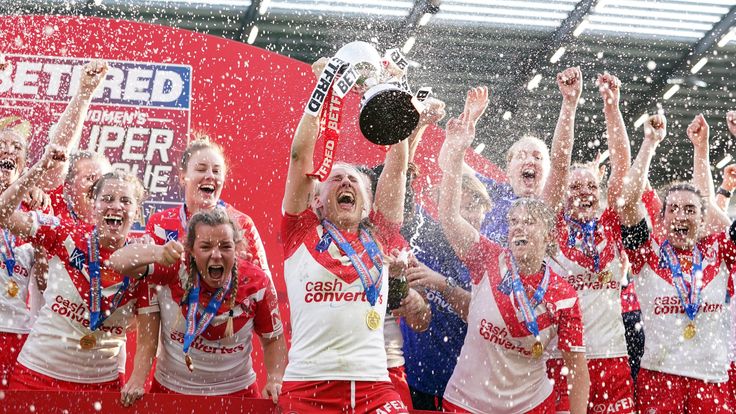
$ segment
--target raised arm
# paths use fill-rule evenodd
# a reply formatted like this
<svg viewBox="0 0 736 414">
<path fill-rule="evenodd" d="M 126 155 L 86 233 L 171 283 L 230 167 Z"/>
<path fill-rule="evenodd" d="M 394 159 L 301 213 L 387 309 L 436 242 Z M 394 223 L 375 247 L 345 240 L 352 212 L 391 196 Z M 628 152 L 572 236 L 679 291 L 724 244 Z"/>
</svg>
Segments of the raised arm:
<svg viewBox="0 0 736 414">
<path fill-rule="evenodd" d="M 706 234 L 710 234 L 714 232 L 722 231 L 728 227 L 731 222 L 721 209 L 717 207 L 712 174 L 710 167 L 710 161 L 709 152 L 710 148 L 709 141 L 709 126 L 702 114 L 698 114 L 687 128 L 687 135 L 693 145 L 694 150 L 693 167 L 693 183 L 701 193 L 705 200 L 705 218 Z"/>
<path fill-rule="evenodd" d="M 629 139 L 623 118 L 619 108 L 621 82 L 618 78 L 607 73 L 598 76 L 599 90 L 603 99 L 603 111 L 605 116 L 610 156 L 611 173 L 608 183 L 608 205 L 614 209 L 620 200 L 623 187 L 623 181 L 631 164 L 631 152 Z"/>
<path fill-rule="evenodd" d="M 719 208 L 728 214 L 728 208 L 733 191 L 736 190 L 736 164 L 730 164 L 723 171 L 723 180 L 716 194 L 716 203 Z"/>
<path fill-rule="evenodd" d="M 319 114 L 315 116 L 305 112 L 302 117 L 297 127 L 291 146 L 290 159 L 282 207 L 286 214 L 297 214 L 307 209 L 314 194 L 315 180 L 306 175 L 313 171 L 313 155 L 319 129 Z M 314 72 L 318 78 L 329 59 L 321 58 L 312 65 Z"/>
<path fill-rule="evenodd" d="M 151 243 L 132 243 L 114 252 L 109 258 L 108 265 L 117 272 L 123 275 L 131 277 L 139 277 L 144 275 L 149 265 L 156 263 L 165 266 L 171 266 L 179 261 L 184 251 L 183 245 L 176 240 L 171 240 L 163 245 L 158 245 Z"/>
<path fill-rule="evenodd" d="M 56 168 L 65 161 L 65 154 L 63 150 L 55 146 L 48 146 L 40 160 L 24 174 L 7 188 L 0 195 L 0 227 L 8 229 L 17 236 L 22 237 L 27 237 L 31 232 L 33 228 L 33 221 L 29 213 L 22 212 L 17 209 L 24 196 L 32 187 L 36 185 L 46 171 L 50 169 Z"/>
<path fill-rule="evenodd" d="M 644 139 L 638 154 L 627 174 L 624 180 L 624 188 L 622 193 L 623 203 L 619 206 L 617 202 L 618 211 L 622 224 L 628 226 L 632 226 L 638 223 L 644 217 L 644 213 L 640 208 L 641 201 L 644 190 L 648 182 L 648 177 L 651 161 L 659 144 L 666 136 L 666 118 L 662 115 L 652 115 L 646 121 L 644 127 Z"/>
<path fill-rule="evenodd" d="M 382 214 L 389 222 L 398 223 L 403 222 L 404 204 L 406 189 L 406 177 L 408 165 L 408 156 L 409 152 L 408 141 L 406 139 L 396 144 L 392 145 L 387 153 L 383 171 L 378 179 L 374 201 L 374 209 Z"/>
<path fill-rule="evenodd" d="M 465 257 L 474 243 L 479 240 L 479 232 L 462 217 L 460 213 L 463 160 L 466 151 L 475 137 L 475 127 L 473 122 L 463 114 L 458 118 L 453 118 L 448 121 L 446 129 L 446 137 L 441 150 L 444 167 L 440 188 L 439 205 L 439 218 L 444 232 L 456 255 L 461 258 Z"/>
<path fill-rule="evenodd" d="M 551 167 L 550 174 L 544 187 L 542 195 L 542 200 L 556 212 L 560 207 L 566 188 L 573 146 L 575 117 L 578 103 L 582 90 L 582 74 L 579 67 L 573 67 L 565 70 L 557 75 L 557 83 L 563 98 L 560 113 L 555 130 L 551 146 L 550 159 Z"/>
<path fill-rule="evenodd" d="M 79 87 L 61 116 L 58 122 L 52 129 L 49 143 L 66 149 L 78 147 L 85 117 L 93 97 L 94 93 L 104 79 L 108 69 L 107 63 L 99 60 L 93 60 L 85 65 L 80 73 L 79 82 Z M 63 183 L 65 164 L 60 165 L 47 171 L 39 184 L 42 189 L 50 191 L 55 189 Z"/>
</svg>

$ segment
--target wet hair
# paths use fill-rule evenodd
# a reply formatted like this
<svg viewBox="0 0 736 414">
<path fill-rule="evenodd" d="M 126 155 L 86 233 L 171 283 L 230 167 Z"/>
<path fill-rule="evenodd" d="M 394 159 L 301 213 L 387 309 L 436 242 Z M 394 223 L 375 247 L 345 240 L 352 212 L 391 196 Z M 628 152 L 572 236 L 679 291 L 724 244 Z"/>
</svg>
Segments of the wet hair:
<svg viewBox="0 0 736 414">
<path fill-rule="evenodd" d="M 107 181 L 116 180 L 131 184 L 134 186 L 134 194 L 139 207 L 145 199 L 145 190 L 140 180 L 134 175 L 130 173 L 118 170 L 101 175 L 100 179 L 97 179 L 90 189 L 88 196 L 94 201 L 99 195 L 104 185 Z"/>
<path fill-rule="evenodd" d="M 697 196 L 701 203 L 701 214 L 704 215 L 705 214 L 706 204 L 704 198 L 702 194 L 697 187 L 690 183 L 686 182 L 676 182 L 672 183 L 664 189 L 662 199 L 662 208 L 660 212 L 660 216 L 664 217 L 667 208 L 667 204 L 668 198 L 673 192 L 681 191 L 690 192 Z"/>
<path fill-rule="evenodd" d="M 467 173 L 463 173 L 461 186 L 463 191 L 467 191 L 480 201 L 480 205 L 484 208 L 486 212 L 490 211 L 493 207 L 493 203 L 486 188 L 478 178 L 473 174 Z"/>
<path fill-rule="evenodd" d="M 555 215 L 552 209 L 546 205 L 543 201 L 533 198 L 519 198 L 512 203 L 508 211 L 508 216 L 510 216 L 512 211 L 514 211 L 519 208 L 525 208 L 530 215 L 537 219 L 541 219 L 545 226 L 545 233 L 554 232 L 556 224 Z M 557 240 L 555 238 L 545 247 L 545 254 L 552 259 L 557 253 Z"/>
<path fill-rule="evenodd" d="M 210 149 L 216 152 L 225 160 L 225 154 L 222 146 L 212 141 L 208 135 L 198 132 L 193 133 L 187 146 L 183 152 L 179 164 L 179 169 L 182 174 L 187 171 L 188 164 L 193 155 L 200 151 L 207 149 Z M 227 162 L 225 162 L 225 170 L 227 170 Z"/>
<path fill-rule="evenodd" d="M 197 226 L 201 224 L 210 227 L 216 227 L 222 225 L 226 225 L 232 229 L 234 245 L 240 242 L 240 234 L 239 227 L 223 209 L 216 208 L 209 211 L 201 211 L 194 214 L 188 222 L 187 227 L 186 246 L 189 258 L 188 263 L 188 279 L 184 287 L 185 293 L 181 301 L 185 301 L 192 286 L 198 270 L 194 256 L 191 253 L 193 249 L 196 238 L 196 232 Z M 229 293 L 229 305 L 231 309 L 234 307 L 239 283 L 238 276 L 238 263 L 237 256 L 235 256 L 232 272 L 232 287 Z"/>
<path fill-rule="evenodd" d="M 77 169 L 78 164 L 83 160 L 89 160 L 102 163 L 108 166 L 110 165 L 109 160 L 103 155 L 94 151 L 84 150 L 76 151 L 71 154 L 68 160 L 67 166 L 67 170 L 64 181 L 65 186 L 73 182 L 78 172 Z"/>
<path fill-rule="evenodd" d="M 512 146 L 507 150 L 505 160 L 506 158 L 506 169 L 509 165 L 514 156 L 519 145 L 526 142 L 530 142 L 538 145 L 542 150 L 543 159 L 550 160 L 549 150 L 545 142 L 538 138 L 533 136 L 526 135 L 521 138 L 512 144 Z"/>
<path fill-rule="evenodd" d="M 369 177 L 357 167 L 351 164 L 343 162 L 337 162 L 332 166 L 332 171 L 341 168 L 346 170 L 355 174 L 358 179 L 359 183 L 358 187 L 361 192 L 364 202 L 365 209 L 362 218 L 363 219 L 367 218 L 370 213 L 372 204 L 373 196 Z M 318 182 L 315 184 L 314 191 L 314 197 L 319 197 L 326 182 Z M 317 215 L 322 219 L 320 211 Z"/>
</svg>

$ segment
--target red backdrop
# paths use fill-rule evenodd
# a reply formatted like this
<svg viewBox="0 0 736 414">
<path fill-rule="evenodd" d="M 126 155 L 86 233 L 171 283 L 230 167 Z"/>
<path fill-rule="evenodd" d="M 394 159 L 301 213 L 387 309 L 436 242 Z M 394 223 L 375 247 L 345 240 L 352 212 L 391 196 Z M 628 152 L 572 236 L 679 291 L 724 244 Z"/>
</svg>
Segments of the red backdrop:
<svg viewBox="0 0 736 414">
<path fill-rule="evenodd" d="M 283 257 L 279 239 L 280 208 L 292 136 L 314 83 L 314 77 L 308 64 L 238 42 L 173 28 L 118 20 L 91 18 L 47 16 L 8 16 L 0 18 L 0 49 L 16 64 L 10 77 L 0 77 L 0 117 L 18 113 L 34 123 L 32 147 L 35 156 L 46 141 L 49 126 L 60 114 L 68 100 L 74 70 L 91 57 L 109 60 L 117 76 L 108 75 L 107 84 L 92 106 L 83 134 L 82 147 L 88 147 L 91 135 L 93 143 L 106 142 L 91 148 L 104 151 L 112 161 L 124 163 L 136 169 L 146 184 L 171 184 L 170 191 L 154 191 L 154 201 L 167 204 L 181 199 L 171 168 L 177 161 L 189 130 L 204 131 L 224 146 L 229 164 L 228 178 L 222 198 L 252 217 L 263 239 L 282 306 L 282 315 L 288 326 L 288 310 L 282 272 Z M 336 159 L 361 164 L 374 165 L 382 161 L 384 150 L 364 141 L 357 127 L 357 96 L 353 95 L 346 101 L 346 114 Z M 424 175 L 434 181 L 437 177 L 435 159 L 444 134 L 438 127 L 428 131 L 416 159 Z M 500 177 L 496 167 L 473 153 L 468 156 L 469 164 L 491 176 Z M 178 96 L 166 99 L 175 92 L 180 92 Z"/>
</svg>

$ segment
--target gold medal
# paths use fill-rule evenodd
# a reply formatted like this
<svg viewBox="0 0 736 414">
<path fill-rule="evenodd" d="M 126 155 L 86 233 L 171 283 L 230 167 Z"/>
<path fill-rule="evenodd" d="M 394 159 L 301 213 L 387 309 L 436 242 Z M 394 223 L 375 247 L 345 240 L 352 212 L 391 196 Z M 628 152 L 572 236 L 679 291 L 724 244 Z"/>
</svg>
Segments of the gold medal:
<svg viewBox="0 0 736 414">
<path fill-rule="evenodd" d="M 79 342 L 81 349 L 86 350 L 90 350 L 95 347 L 96 343 L 96 339 L 94 335 L 90 333 L 82 337 L 79 341 Z"/>
<path fill-rule="evenodd" d="M 536 359 L 541 358 L 544 349 L 541 342 L 540 341 L 536 341 L 533 345 L 531 351 L 531 353 L 532 357 Z"/>
<path fill-rule="evenodd" d="M 686 340 L 690 340 L 694 338 L 696 334 L 696 328 L 694 322 L 689 322 L 684 329 L 683 336 Z"/>
<path fill-rule="evenodd" d="M 367 313 L 366 316 L 366 323 L 369 329 L 372 330 L 377 330 L 380 326 L 381 321 L 381 317 L 379 313 L 375 310 L 371 308 Z"/>
<path fill-rule="evenodd" d="M 611 281 L 612 279 L 612 273 L 611 271 L 607 269 L 598 273 L 598 281 L 601 283 L 605 284 Z"/>
<path fill-rule="evenodd" d="M 20 289 L 18 285 L 14 280 L 10 280 L 7 286 L 7 292 L 10 297 L 16 297 L 19 292 Z"/>
<path fill-rule="evenodd" d="M 185 354 L 185 363 L 187 367 L 187 369 L 191 372 L 193 372 L 194 368 L 194 365 L 192 360 L 189 354 L 187 354 L 189 353 Z"/>
</svg>

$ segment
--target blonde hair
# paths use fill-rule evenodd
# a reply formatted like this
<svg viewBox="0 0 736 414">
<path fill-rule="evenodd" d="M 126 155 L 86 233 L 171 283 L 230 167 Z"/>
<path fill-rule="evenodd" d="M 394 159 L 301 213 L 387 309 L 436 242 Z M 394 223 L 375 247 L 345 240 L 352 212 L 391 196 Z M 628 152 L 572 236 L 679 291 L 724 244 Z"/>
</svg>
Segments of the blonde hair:
<svg viewBox="0 0 736 414">
<path fill-rule="evenodd" d="M 17 116 L 7 116 L 9 117 L 0 118 L 0 133 L 7 132 L 19 136 L 23 141 L 23 164 L 17 166 L 17 170 L 22 172 L 26 166 L 25 160 L 27 156 L 28 144 L 31 134 L 32 127 L 30 122 Z"/>
<path fill-rule="evenodd" d="M 547 160 L 550 158 L 549 151 L 545 142 L 538 138 L 530 135 L 525 135 L 518 140 L 507 150 L 506 157 L 506 169 L 509 165 L 514 156 L 519 145 L 526 142 L 530 142 L 535 144 L 542 148 L 542 154 L 544 159 Z"/>
<path fill-rule="evenodd" d="M 0 118 L 0 131 L 7 130 L 14 132 L 26 140 L 30 139 L 32 127 L 30 121 L 21 118 L 17 116 L 7 116 L 9 117 Z"/>
<path fill-rule="evenodd" d="M 508 211 L 508 216 L 514 211 L 519 208 L 525 208 L 530 215 L 544 223 L 546 233 L 554 232 L 556 223 L 555 215 L 552 209 L 547 206 L 543 201 L 533 198 L 519 198 L 513 202 Z M 553 238 L 545 249 L 545 254 L 552 259 L 557 253 L 557 249 L 558 247 L 556 238 Z"/>
<path fill-rule="evenodd" d="M 206 134 L 202 132 L 192 132 L 190 138 L 189 142 L 182 154 L 179 165 L 180 173 L 185 173 L 189 162 L 192 156 L 201 150 L 210 149 L 218 153 L 225 161 L 225 171 L 227 171 L 227 163 L 225 159 L 225 155 L 223 147 L 211 140 L 211 138 Z"/>
<path fill-rule="evenodd" d="M 490 211 L 493 207 L 493 203 L 486 188 L 478 178 L 474 174 L 468 173 L 463 173 L 461 186 L 463 191 L 468 191 L 480 201 L 481 205 L 486 211 Z"/>
<path fill-rule="evenodd" d="M 332 171 L 341 168 L 347 171 L 355 174 L 359 181 L 359 186 L 358 186 L 364 201 L 364 210 L 361 218 L 364 219 L 368 217 L 370 213 L 373 199 L 371 189 L 370 181 L 367 175 L 359 170 L 357 167 L 351 164 L 343 162 L 335 162 L 332 168 Z M 315 184 L 314 191 L 314 197 L 319 197 L 325 184 L 324 182 L 318 182 Z M 322 219 L 322 212 L 317 211 L 318 218 Z"/>
</svg>

